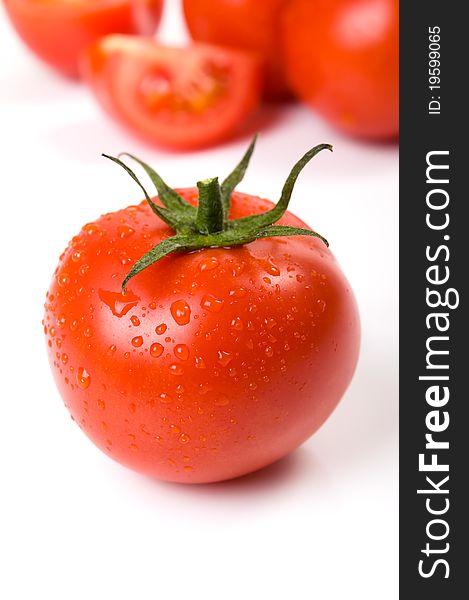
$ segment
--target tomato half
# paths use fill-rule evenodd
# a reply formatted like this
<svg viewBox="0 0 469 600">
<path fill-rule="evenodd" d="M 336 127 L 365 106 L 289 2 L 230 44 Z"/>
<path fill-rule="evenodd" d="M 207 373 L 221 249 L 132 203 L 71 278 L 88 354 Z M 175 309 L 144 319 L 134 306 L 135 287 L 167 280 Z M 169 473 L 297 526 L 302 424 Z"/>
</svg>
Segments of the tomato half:
<svg viewBox="0 0 469 600">
<path fill-rule="evenodd" d="M 396 138 L 398 134 L 399 118 L 398 102 L 399 86 L 398 47 L 398 0 L 291 0 L 284 11 L 282 33 L 287 73 L 292 87 L 300 97 L 333 124 L 351 134 L 362 137 L 381 140 Z"/>
<path fill-rule="evenodd" d="M 112 35 L 102 39 L 89 49 L 83 62 L 83 74 L 103 108 L 112 116 L 129 129 L 152 143 L 175 149 L 191 149 L 212 144 L 225 138 L 234 132 L 258 104 L 260 93 L 260 74 L 258 61 L 248 54 L 208 45 L 196 45 L 186 48 L 175 48 L 163 47 L 153 41 L 131 36 Z"/>
<path fill-rule="evenodd" d="M 112 33 L 135 33 L 152 36 L 159 23 L 162 11 L 163 0 L 3 0 L 5 6 L 12 23 L 27 46 L 41 59 L 52 67 L 69 76 L 78 76 L 78 57 L 88 45 L 105 35 Z"/>
<path fill-rule="evenodd" d="M 129 282 L 124 297 L 119 289 L 132 264 L 156 244 L 172 234 L 172 230 L 155 216 L 146 203 L 105 215 L 83 227 L 62 255 L 47 295 L 44 327 L 51 366 L 61 394 L 74 420 L 99 448 L 124 465 L 160 479 L 190 483 L 216 481 L 238 476 L 262 467 L 286 455 L 317 430 L 334 409 L 352 377 L 358 356 L 359 320 L 353 293 L 335 258 L 321 240 L 311 237 L 262 238 L 244 246 L 212 248 L 170 255 L 144 270 Z M 267 210 L 274 206 L 268 201 L 234 191 L 230 217 L 237 218 Z M 305 227 L 304 222 L 287 212 L 279 224 Z M 197 189 L 177 190 L 191 205 L 196 203 Z"/>
<path fill-rule="evenodd" d="M 287 0 L 238 0 L 234 2 L 230 0 L 184 0 L 183 4 L 185 19 L 190 33 L 194 40 L 201 42 L 206 42 L 256 52 L 263 60 L 266 70 L 266 80 L 265 85 L 267 98 L 280 99 L 290 96 L 282 63 L 281 50 L 279 42 L 279 15 Z"/>
</svg>

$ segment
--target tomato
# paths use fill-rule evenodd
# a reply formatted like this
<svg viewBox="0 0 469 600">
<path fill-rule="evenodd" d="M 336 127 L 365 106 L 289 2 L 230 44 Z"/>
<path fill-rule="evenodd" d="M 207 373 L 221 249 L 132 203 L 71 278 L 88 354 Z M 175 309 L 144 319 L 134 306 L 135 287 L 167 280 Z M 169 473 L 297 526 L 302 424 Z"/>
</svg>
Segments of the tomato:
<svg viewBox="0 0 469 600">
<path fill-rule="evenodd" d="M 399 115 L 398 110 L 399 75 L 398 58 L 398 0 L 291 0 L 283 13 L 282 34 L 287 72 L 292 88 L 306 102 L 333 124 L 349 133 L 360 137 L 381 140 L 396 138 L 398 134 Z"/>
<path fill-rule="evenodd" d="M 260 92 L 260 80 L 259 65 L 256 59 L 244 53 L 206 45 L 197 45 L 187 48 L 175 48 L 163 47 L 152 41 L 130 36 L 113 35 L 102 39 L 89 49 L 83 63 L 83 75 L 91 87 L 100 103 L 107 112 L 126 127 L 151 143 L 175 149 L 191 149 L 209 145 L 224 139 L 234 132 L 258 104 Z"/>
<path fill-rule="evenodd" d="M 201 42 L 207 42 L 255 52 L 261 57 L 264 62 L 266 70 L 266 96 L 275 99 L 280 99 L 290 96 L 282 64 L 281 50 L 278 39 L 279 27 L 279 15 L 287 0 L 238 0 L 234 2 L 230 0 L 184 0 L 183 4 L 185 19 L 190 33 L 194 40 Z"/>
<path fill-rule="evenodd" d="M 155 31 L 161 18 L 163 0 L 3 0 L 8 14 L 19 35 L 34 53 L 47 64 L 66 75 L 74 77 L 78 76 L 78 62 L 81 52 L 90 44 L 106 34 L 115 33 L 137 33 L 151 36 Z"/>
<path fill-rule="evenodd" d="M 146 202 L 107 214 L 84 226 L 63 252 L 46 297 L 44 325 L 50 362 L 58 388 L 74 420 L 100 449 L 129 468 L 165 480 L 195 483 L 228 479 L 256 470 L 288 454 L 318 429 L 335 407 L 351 379 L 357 359 L 359 340 L 359 320 L 353 293 L 335 258 L 322 239 L 288 211 L 268 233 L 290 237 L 260 237 L 250 243 L 212 247 L 218 236 L 230 235 L 236 219 L 257 215 L 274 207 L 268 200 L 233 191 L 227 232 L 208 234 L 207 248 L 171 253 L 139 271 L 137 262 L 172 239 L 190 237 L 192 232 L 172 237 L 172 229 L 157 217 Z M 197 188 L 170 190 L 191 207 L 197 205 Z M 161 182 L 159 199 L 167 190 Z M 162 203 L 157 199 L 155 210 L 161 210 Z M 126 276 L 125 295 L 120 290 Z"/>
</svg>

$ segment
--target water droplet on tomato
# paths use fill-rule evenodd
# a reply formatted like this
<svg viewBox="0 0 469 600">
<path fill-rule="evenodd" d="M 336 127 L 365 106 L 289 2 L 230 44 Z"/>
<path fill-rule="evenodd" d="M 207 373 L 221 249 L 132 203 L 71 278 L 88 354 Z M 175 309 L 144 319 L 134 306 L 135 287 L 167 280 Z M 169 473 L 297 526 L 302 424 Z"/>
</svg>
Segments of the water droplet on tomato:
<svg viewBox="0 0 469 600">
<path fill-rule="evenodd" d="M 188 443 L 190 441 L 190 437 L 185 433 L 182 433 L 179 437 L 179 441 L 184 444 Z"/>
<path fill-rule="evenodd" d="M 150 355 L 155 358 L 156 358 L 162 355 L 164 348 L 161 344 L 157 343 L 153 343 L 150 347 Z"/>
<path fill-rule="evenodd" d="M 89 269 L 90 268 L 89 265 L 85 264 L 83 265 L 81 265 L 78 271 L 79 275 L 81 276 L 85 276 Z"/>
<path fill-rule="evenodd" d="M 130 320 L 133 326 L 139 326 L 140 324 L 140 320 L 136 315 L 132 315 Z"/>
<path fill-rule="evenodd" d="M 130 403 L 128 406 L 128 408 L 129 412 L 134 413 L 136 412 L 136 405 L 134 403 Z"/>
<path fill-rule="evenodd" d="M 247 292 L 248 291 L 244 288 L 240 287 L 230 291 L 230 296 L 234 296 L 236 298 L 241 298 L 246 296 Z"/>
<path fill-rule="evenodd" d="M 92 337 L 93 333 L 93 331 L 90 327 L 86 327 L 83 332 L 83 335 L 88 338 Z"/>
<path fill-rule="evenodd" d="M 167 325 L 163 323 L 162 323 L 155 328 L 155 332 L 159 335 L 160 335 L 164 334 L 167 329 Z"/>
<path fill-rule="evenodd" d="M 115 352 L 117 348 L 116 345 L 113 344 L 108 348 L 107 353 L 109 355 L 113 355 Z"/>
<path fill-rule="evenodd" d="M 70 276 L 67 272 L 62 272 L 57 275 L 57 284 L 61 287 L 65 287 L 69 284 L 70 280 Z"/>
<path fill-rule="evenodd" d="M 132 260 L 125 251 L 121 252 L 119 254 L 120 263 L 124 266 L 129 264 L 133 261 Z"/>
<path fill-rule="evenodd" d="M 100 410 L 105 410 L 105 402 L 103 400 L 99 399 L 97 401 L 97 405 Z"/>
<path fill-rule="evenodd" d="M 96 224 L 92 223 L 88 223 L 82 227 L 82 231 L 88 234 L 89 235 L 93 235 L 99 232 L 100 231 L 98 226 Z"/>
<path fill-rule="evenodd" d="M 191 314 L 191 310 L 189 306 L 185 300 L 177 300 L 171 304 L 170 311 L 173 318 L 177 324 L 181 326 L 185 325 L 189 323 Z"/>
<path fill-rule="evenodd" d="M 160 402 L 164 404 L 168 404 L 172 403 L 173 400 L 171 396 L 165 393 L 160 393 L 159 398 Z"/>
<path fill-rule="evenodd" d="M 137 336 L 133 338 L 132 337 L 131 343 L 133 347 L 137 348 L 142 346 L 143 342 L 143 337 L 141 336 Z"/>
<path fill-rule="evenodd" d="M 317 303 L 321 312 L 324 312 L 326 308 L 326 302 L 323 300 L 319 299 L 318 298 Z"/>
<path fill-rule="evenodd" d="M 269 258 L 269 260 L 266 265 L 266 272 L 273 276 L 280 276 L 280 270 L 276 264 L 275 266 L 275 264 L 271 258 Z"/>
<path fill-rule="evenodd" d="M 245 268 L 246 264 L 246 263 L 242 261 L 238 263 L 237 262 L 234 266 L 233 264 L 232 273 L 233 277 L 235 277 L 241 275 Z"/>
<path fill-rule="evenodd" d="M 68 361 L 68 355 L 64 353 L 63 353 L 61 357 L 61 360 L 64 365 L 66 365 Z"/>
<path fill-rule="evenodd" d="M 203 383 L 199 384 L 199 394 L 201 395 L 205 395 L 209 392 L 212 391 L 212 388 L 210 384 L 206 383 Z"/>
<path fill-rule="evenodd" d="M 101 288 L 98 292 L 99 297 L 111 310 L 114 316 L 121 317 L 127 314 L 132 308 L 136 306 L 140 298 L 131 292 L 127 291 L 125 295 L 119 292 L 106 291 Z"/>
<path fill-rule="evenodd" d="M 235 317 L 231 322 L 231 327 L 236 330 L 238 331 L 242 331 L 244 327 L 242 319 L 238 316 L 239 317 Z"/>
<path fill-rule="evenodd" d="M 220 350 L 217 352 L 218 360 L 219 364 L 220 364 L 224 367 L 228 366 L 228 365 L 232 360 L 234 355 L 230 352 Z"/>
<path fill-rule="evenodd" d="M 77 371 L 77 374 L 76 379 L 78 384 L 80 388 L 84 389 L 88 388 L 91 382 L 91 379 L 89 374 L 85 368 L 83 367 L 79 367 Z"/>
<path fill-rule="evenodd" d="M 225 406 L 229 404 L 229 400 L 228 396 L 224 395 L 225 394 L 220 394 L 215 400 L 215 405 L 220 406 Z"/>
<path fill-rule="evenodd" d="M 205 369 L 206 367 L 205 363 L 202 357 L 196 357 L 195 360 L 195 367 L 201 369 Z"/>
<path fill-rule="evenodd" d="M 135 230 L 131 227 L 125 224 L 117 226 L 117 232 L 118 236 L 122 239 L 128 237 L 133 234 Z"/>
<path fill-rule="evenodd" d="M 267 357 L 271 358 L 273 356 L 274 352 L 273 348 L 271 346 L 267 346 L 264 351 Z"/>
<path fill-rule="evenodd" d="M 64 314 L 61 314 L 57 317 L 56 322 L 58 327 L 60 328 L 64 328 L 66 325 L 66 318 Z"/>
<path fill-rule="evenodd" d="M 219 263 L 216 257 L 210 257 L 202 260 L 199 264 L 199 269 L 201 272 L 205 271 L 209 271 L 214 269 L 218 267 Z"/>
<path fill-rule="evenodd" d="M 179 344 L 174 347 L 174 352 L 175 356 L 181 360 L 185 361 L 189 358 L 190 352 L 188 347 L 184 344 Z"/>
<path fill-rule="evenodd" d="M 169 366 L 169 370 L 172 375 L 179 376 L 183 375 L 184 371 L 182 367 L 180 365 L 176 364 L 172 364 Z"/>
<path fill-rule="evenodd" d="M 224 305 L 224 301 L 212 295 L 205 295 L 202 299 L 200 304 L 202 308 L 210 312 L 214 313 L 218 313 L 222 310 Z"/>
</svg>

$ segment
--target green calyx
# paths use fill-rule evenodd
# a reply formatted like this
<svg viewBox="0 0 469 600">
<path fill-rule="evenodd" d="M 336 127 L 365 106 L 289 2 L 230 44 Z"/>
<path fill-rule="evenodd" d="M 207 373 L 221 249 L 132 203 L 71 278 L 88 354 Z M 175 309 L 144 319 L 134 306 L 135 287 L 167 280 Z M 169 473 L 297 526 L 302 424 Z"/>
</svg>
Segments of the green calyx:
<svg viewBox="0 0 469 600">
<path fill-rule="evenodd" d="M 301 171 L 314 156 L 324 149 L 333 150 L 330 144 L 320 144 L 308 151 L 293 167 L 283 187 L 280 199 L 274 207 L 264 213 L 252 215 L 234 220 L 228 218 L 232 192 L 243 179 L 256 143 L 257 136 L 255 136 L 241 161 L 226 179 L 220 184 L 217 178 L 206 179 L 197 183 L 199 195 L 197 207 L 192 206 L 174 190 L 168 186 L 152 168 L 134 156 L 125 153 L 119 156 L 126 156 L 137 162 L 145 171 L 155 186 L 162 206 L 157 205 L 151 198 L 133 171 L 118 158 L 102 154 L 107 158 L 120 165 L 140 187 L 152 211 L 175 231 L 175 235 L 160 242 L 138 260 L 122 282 L 122 294 L 129 280 L 149 266 L 173 252 L 190 251 L 212 247 L 226 247 L 246 244 L 258 239 L 267 237 L 300 235 L 318 237 L 328 246 L 327 240 L 317 233 L 307 229 L 274 224 L 284 215 L 288 207 L 296 180 Z"/>
</svg>

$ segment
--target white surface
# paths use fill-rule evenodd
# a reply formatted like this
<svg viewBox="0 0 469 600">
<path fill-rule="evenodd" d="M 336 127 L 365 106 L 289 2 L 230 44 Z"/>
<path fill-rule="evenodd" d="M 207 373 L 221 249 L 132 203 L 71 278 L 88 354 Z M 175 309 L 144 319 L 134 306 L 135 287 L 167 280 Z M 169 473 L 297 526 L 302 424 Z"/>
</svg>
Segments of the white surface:
<svg viewBox="0 0 469 600">
<path fill-rule="evenodd" d="M 23 49 L 0 11 L 0 175 L 2 287 L 0 297 L 2 318 L 0 447 L 2 484 L 0 521 L 0 597 L 9 600 L 205 599 L 262 599 L 385 600 L 397 598 L 397 153 L 396 148 L 362 145 L 341 137 L 304 108 L 294 106 L 283 109 L 262 135 L 248 175 L 240 189 L 275 199 L 291 164 L 307 149 L 318 142 L 333 142 L 336 153 L 318 156 L 299 177 L 291 209 L 328 237 L 357 294 L 363 322 L 362 354 L 356 377 L 338 409 L 320 432 L 289 458 L 253 476 L 222 484 L 189 487 L 155 482 L 124 469 L 99 452 L 70 419 L 55 388 L 47 363 L 41 324 L 44 296 L 59 254 L 81 225 L 102 213 L 138 201 L 140 195 L 134 184 L 98 155 L 102 152 L 132 151 L 156 166 L 171 185 L 193 185 L 197 178 L 226 174 L 242 153 L 248 141 L 244 139 L 200 153 L 172 155 L 142 145 L 104 118 L 85 89 L 51 74 Z M 165 38 L 175 40 L 180 33 L 177 10 L 165 18 Z"/>
</svg>

